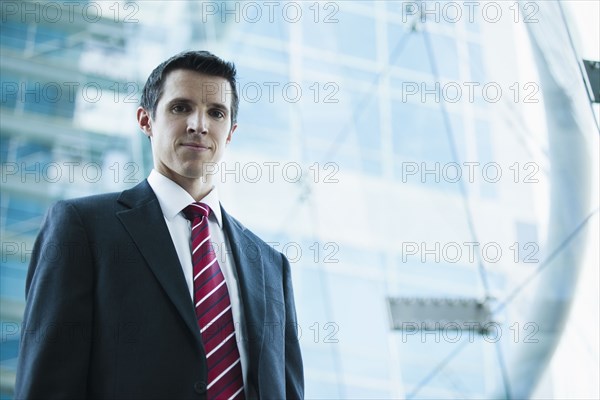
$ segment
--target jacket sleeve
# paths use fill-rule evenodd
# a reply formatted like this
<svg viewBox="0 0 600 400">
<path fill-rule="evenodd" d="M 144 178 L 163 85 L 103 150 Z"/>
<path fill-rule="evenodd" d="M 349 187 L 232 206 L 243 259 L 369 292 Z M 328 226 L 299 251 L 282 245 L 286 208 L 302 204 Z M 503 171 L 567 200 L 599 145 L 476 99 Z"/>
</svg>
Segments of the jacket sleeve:
<svg viewBox="0 0 600 400">
<path fill-rule="evenodd" d="M 286 388 L 286 399 L 304 399 L 304 382 L 303 365 L 299 343 L 297 319 L 293 292 L 290 265 L 286 257 L 282 255 L 283 263 L 283 279 L 286 313 L 285 338 L 285 366 Z"/>
<path fill-rule="evenodd" d="M 21 342 L 18 361 L 15 394 L 16 399 L 63 399 L 85 398 L 92 337 L 93 291 L 93 266 L 91 250 L 83 221 L 74 206 L 67 202 L 58 202 L 47 213 L 33 249 L 26 281 L 26 305 L 21 333 Z"/>
</svg>

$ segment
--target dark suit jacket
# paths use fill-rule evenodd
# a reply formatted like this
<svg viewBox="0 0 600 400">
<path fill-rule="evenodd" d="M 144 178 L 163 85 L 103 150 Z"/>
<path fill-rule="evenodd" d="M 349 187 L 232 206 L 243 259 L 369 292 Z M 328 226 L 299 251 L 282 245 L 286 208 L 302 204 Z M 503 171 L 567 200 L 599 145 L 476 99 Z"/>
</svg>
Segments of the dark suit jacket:
<svg viewBox="0 0 600 400">
<path fill-rule="evenodd" d="M 144 181 L 132 189 L 121 192 L 58 202 L 47 213 L 33 251 L 26 283 L 27 302 L 22 329 L 15 398 L 114 399 L 205 399 L 207 372 L 205 356 L 192 302 L 174 246 L 157 199 L 148 182 Z M 242 330 L 242 339 L 248 343 L 249 370 L 246 380 L 251 389 L 248 398 L 275 399 L 303 397 L 303 368 L 296 329 L 296 316 L 288 260 L 222 210 L 224 230 L 229 239 L 237 272 L 246 325 Z"/>
</svg>

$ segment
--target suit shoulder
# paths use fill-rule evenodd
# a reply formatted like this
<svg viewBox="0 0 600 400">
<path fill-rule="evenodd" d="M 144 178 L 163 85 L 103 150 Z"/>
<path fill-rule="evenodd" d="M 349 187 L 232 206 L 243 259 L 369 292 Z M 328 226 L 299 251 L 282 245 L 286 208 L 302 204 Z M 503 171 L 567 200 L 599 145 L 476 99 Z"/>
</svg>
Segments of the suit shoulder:
<svg viewBox="0 0 600 400">
<path fill-rule="evenodd" d="M 229 219 L 231 224 L 237 229 L 243 232 L 244 235 L 258 246 L 262 251 L 266 251 L 268 253 L 272 253 L 283 257 L 283 254 L 275 249 L 273 246 L 266 242 L 260 237 L 234 217 L 228 214 L 227 213 L 227 218 Z"/>
<path fill-rule="evenodd" d="M 94 205 L 111 203 L 116 201 L 118 199 L 122 192 L 111 192 L 109 193 L 105 193 L 86 196 L 70 199 L 61 200 L 61 202 L 68 203 L 78 206 L 86 206 L 90 204 Z"/>
<path fill-rule="evenodd" d="M 105 205 L 116 202 L 122 192 L 111 192 L 109 193 L 105 193 L 86 196 L 69 199 L 58 200 L 55 204 L 71 205 L 77 208 L 84 208 L 92 206 L 97 207 L 100 205 Z"/>
<path fill-rule="evenodd" d="M 58 204 L 73 205 L 75 208 L 86 209 L 91 207 L 97 211 L 101 211 L 104 209 L 110 209 L 112 204 L 122 203 L 124 207 L 132 207 L 152 201 L 157 199 L 146 179 L 144 180 L 135 186 L 120 192 L 112 192 L 81 197 L 70 199 L 62 200 L 56 203 Z"/>
<path fill-rule="evenodd" d="M 70 210 L 74 210 L 77 214 L 84 215 L 94 214 L 99 215 L 103 214 L 108 211 L 113 211 L 118 199 L 120 195 L 120 192 L 112 192 L 110 193 L 99 194 L 75 198 L 58 200 L 49 207 L 48 214 L 61 214 Z"/>
<path fill-rule="evenodd" d="M 229 220 L 229 221 L 234 228 L 242 232 L 254 241 L 259 243 L 263 245 L 267 245 L 268 247 L 268 244 L 252 231 L 243 224 L 236 218 L 228 214 L 226 215 Z"/>
</svg>

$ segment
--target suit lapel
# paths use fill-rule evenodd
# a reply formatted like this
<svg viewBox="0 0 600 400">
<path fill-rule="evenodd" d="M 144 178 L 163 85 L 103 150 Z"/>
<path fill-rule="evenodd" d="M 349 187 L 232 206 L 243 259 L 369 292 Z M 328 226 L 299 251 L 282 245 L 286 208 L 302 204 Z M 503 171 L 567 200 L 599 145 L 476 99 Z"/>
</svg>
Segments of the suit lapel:
<svg viewBox="0 0 600 400">
<path fill-rule="evenodd" d="M 195 316 L 193 304 L 190 300 L 188 290 L 174 245 L 164 219 L 158 200 L 146 180 L 131 189 L 124 191 L 117 201 L 127 207 L 116 213 L 161 285 L 195 338 L 201 347 L 202 342 Z M 229 242 L 236 269 L 245 319 L 245 330 L 241 333 L 248 344 L 249 378 L 257 388 L 260 360 L 264 339 L 266 306 L 263 258 L 258 244 L 246 232 L 244 227 L 221 208 L 223 219 L 223 227 Z"/>
<path fill-rule="evenodd" d="M 193 307 L 180 263 L 157 198 L 146 180 L 131 189 L 123 192 L 118 200 L 122 204 L 129 208 L 116 212 L 117 216 L 123 224 L 137 246 L 152 271 L 197 341 L 201 344 L 201 339 Z"/>
<path fill-rule="evenodd" d="M 225 212 L 221 206 L 224 230 L 228 238 L 236 268 L 240 293 L 244 311 L 245 325 L 244 338 L 248 343 L 249 372 L 249 378 L 257 384 L 260 361 L 264 337 L 266 306 L 264 272 L 263 260 L 259 245 L 245 232 L 245 228 L 237 221 Z"/>
</svg>

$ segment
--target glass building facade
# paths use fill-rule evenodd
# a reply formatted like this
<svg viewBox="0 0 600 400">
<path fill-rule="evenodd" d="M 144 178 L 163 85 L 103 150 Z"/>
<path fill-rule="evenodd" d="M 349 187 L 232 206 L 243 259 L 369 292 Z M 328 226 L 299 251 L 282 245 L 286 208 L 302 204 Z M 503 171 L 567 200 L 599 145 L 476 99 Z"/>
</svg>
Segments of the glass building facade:
<svg viewBox="0 0 600 400">
<path fill-rule="evenodd" d="M 134 115 L 141 86 L 153 67 L 172 54 L 190 48 L 208 50 L 237 64 L 241 102 L 238 124 L 227 158 L 215 171 L 224 208 L 290 258 L 305 368 L 306 398 L 484 398 L 493 393 L 507 394 L 507 368 L 516 344 L 540 338 L 521 307 L 532 293 L 524 282 L 536 273 L 551 250 L 543 248 L 549 163 L 541 116 L 542 97 L 534 77 L 521 60 L 524 51 L 518 44 L 528 9 L 501 7 L 502 19 L 478 8 L 470 10 L 461 2 L 450 8 L 442 2 L 195 2 L 78 2 L 86 12 L 63 13 L 57 20 L 46 2 L 25 2 L 3 9 L 1 39 L 2 92 L 1 113 L 2 201 L 1 208 L 2 396 L 11 398 L 24 300 L 24 285 L 31 248 L 47 206 L 57 199 L 125 189 L 145 178 L 151 168 L 150 145 L 136 127 Z M 443 322 L 438 330 L 394 330 L 388 303 L 390 297 L 445 303 L 476 299 L 493 309 L 492 331 L 457 331 Z M 22 12 L 25 3 L 34 11 Z"/>
<path fill-rule="evenodd" d="M 52 202 L 61 199 L 114 190 L 128 186 L 116 174 L 127 172 L 128 163 L 143 166 L 145 157 L 137 158 L 142 138 L 127 135 L 127 131 L 106 122 L 107 116 L 97 124 L 94 120 L 95 111 L 132 93 L 127 84 L 127 72 L 94 67 L 93 60 L 126 57 L 129 31 L 127 26 L 99 10 L 98 3 L 78 2 L 70 5 L 53 2 L 4 2 L 2 6 L 1 43 L 1 97 L 0 153 L 2 164 L 1 214 L 2 255 L 0 274 L 2 341 L 0 386 L 3 398 L 10 395 L 14 381 L 20 324 L 24 307 L 25 280 L 30 254 L 45 211 Z"/>
</svg>

